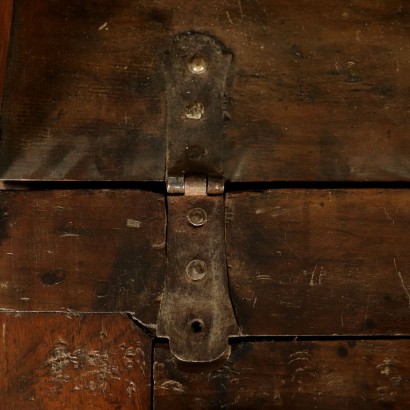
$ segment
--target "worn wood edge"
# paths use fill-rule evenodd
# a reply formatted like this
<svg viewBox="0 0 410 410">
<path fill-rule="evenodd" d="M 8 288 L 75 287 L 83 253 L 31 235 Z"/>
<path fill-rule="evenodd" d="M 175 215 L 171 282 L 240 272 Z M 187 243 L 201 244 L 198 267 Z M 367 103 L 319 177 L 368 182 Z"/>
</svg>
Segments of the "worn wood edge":
<svg viewBox="0 0 410 410">
<path fill-rule="evenodd" d="M 7 59 L 8 53 L 10 40 L 10 36 L 12 20 L 13 0 L 2 0 L 0 6 L 0 71 L 0 108 L 1 106 L 6 74 Z"/>
</svg>

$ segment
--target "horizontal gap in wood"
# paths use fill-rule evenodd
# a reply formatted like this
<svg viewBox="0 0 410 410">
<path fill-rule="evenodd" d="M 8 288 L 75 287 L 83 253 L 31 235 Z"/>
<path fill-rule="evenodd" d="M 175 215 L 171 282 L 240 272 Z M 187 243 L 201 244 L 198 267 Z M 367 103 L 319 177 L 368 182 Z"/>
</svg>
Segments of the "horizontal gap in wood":
<svg viewBox="0 0 410 410">
<path fill-rule="evenodd" d="M 101 189 L 120 190 L 135 189 L 157 193 L 165 193 L 165 186 L 164 182 L 156 181 L 4 181 L 0 181 L 0 190 L 10 191 L 19 190 L 37 191 L 48 190 L 82 190 Z"/>
<path fill-rule="evenodd" d="M 233 337 L 229 338 L 229 344 L 234 345 L 244 343 L 250 343 L 273 342 L 279 343 L 288 342 L 321 342 L 344 341 L 386 341 L 390 340 L 394 341 L 403 340 L 410 340 L 410 335 L 343 335 L 321 336 L 279 336 L 258 336 L 254 335 L 250 336 Z M 168 345 L 168 339 L 155 337 L 154 340 L 154 345 Z"/>
<path fill-rule="evenodd" d="M 228 181 L 225 185 L 225 191 L 228 192 L 253 191 L 262 191 L 272 189 L 405 189 L 410 188 L 410 181 L 395 181 L 391 182 L 385 181 L 365 181 L 367 182 L 359 181 L 282 181 L 260 182 L 232 182 Z"/>
<path fill-rule="evenodd" d="M 225 192 L 258 191 L 263 191 L 271 189 L 406 189 L 410 188 L 410 181 L 369 181 L 365 182 L 359 181 L 355 182 L 349 181 L 281 181 L 259 182 L 233 182 L 227 181 L 225 185 Z M 158 193 L 166 194 L 166 188 L 163 181 L 25 181 L 0 181 L 0 190 L 28 190 L 32 191 L 51 190 L 69 190 L 102 189 L 118 190 L 127 189 L 136 189 Z"/>
<path fill-rule="evenodd" d="M 379 335 L 325 335 L 321 336 L 317 335 L 305 335 L 301 336 L 295 335 L 256 335 L 233 337 L 229 337 L 229 344 L 233 345 L 241 343 L 276 342 L 298 342 L 355 341 L 373 341 L 390 340 L 394 341 L 401 340 L 410 340 L 410 335 L 391 335 L 381 334 Z M 141 330 L 148 336 L 152 337 L 153 341 L 153 345 L 168 345 L 168 339 L 154 336 L 154 330 L 136 319 L 135 315 L 129 312 L 118 312 L 114 313 L 110 312 L 76 312 L 69 310 L 65 312 L 63 311 L 22 311 L 5 309 L 1 309 L 0 314 L 16 314 L 23 315 L 28 314 L 32 315 L 37 314 L 46 315 L 44 314 L 56 315 L 65 313 L 66 315 L 76 317 L 83 317 L 93 315 L 104 315 L 109 316 L 113 314 L 124 314 Z"/>
<path fill-rule="evenodd" d="M 392 340 L 410 340 L 410 335 L 343 335 L 321 336 L 298 336 L 295 335 L 291 336 L 251 336 L 233 337 L 228 340 L 230 344 L 246 343 L 269 342 L 288 342 L 297 341 L 301 342 L 338 341 L 369 341 Z"/>
</svg>

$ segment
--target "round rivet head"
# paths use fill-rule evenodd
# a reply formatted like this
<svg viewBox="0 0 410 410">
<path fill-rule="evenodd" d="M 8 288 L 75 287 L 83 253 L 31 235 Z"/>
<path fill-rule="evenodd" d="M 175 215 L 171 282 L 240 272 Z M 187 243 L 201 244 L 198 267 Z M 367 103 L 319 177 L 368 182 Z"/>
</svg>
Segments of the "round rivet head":
<svg viewBox="0 0 410 410">
<path fill-rule="evenodd" d="M 204 261 L 198 260 L 193 260 L 187 265 L 186 270 L 186 272 L 189 278 L 195 281 L 200 280 L 206 275 L 207 271 L 207 266 Z"/>
<path fill-rule="evenodd" d="M 207 64 L 205 59 L 203 57 L 199 56 L 195 56 L 190 62 L 188 66 L 189 70 L 194 74 L 201 74 L 205 72 L 207 68 Z"/>
<path fill-rule="evenodd" d="M 201 208 L 193 208 L 195 209 L 190 210 L 188 214 L 188 220 L 190 224 L 196 227 L 203 226 L 207 221 L 207 215 L 205 210 Z"/>
<path fill-rule="evenodd" d="M 197 161 L 204 157 L 206 153 L 204 149 L 202 147 L 194 145 L 187 147 L 186 148 L 186 157 L 191 161 Z"/>
<path fill-rule="evenodd" d="M 205 113 L 205 109 L 203 104 L 200 102 L 194 101 L 193 103 L 185 107 L 185 117 L 192 120 L 198 120 L 202 119 Z"/>
</svg>

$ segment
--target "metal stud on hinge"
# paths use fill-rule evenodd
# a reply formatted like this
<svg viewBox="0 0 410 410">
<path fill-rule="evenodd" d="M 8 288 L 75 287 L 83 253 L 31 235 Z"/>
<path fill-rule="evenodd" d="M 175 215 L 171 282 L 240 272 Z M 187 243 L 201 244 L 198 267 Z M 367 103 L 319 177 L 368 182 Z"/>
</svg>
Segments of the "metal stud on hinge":
<svg viewBox="0 0 410 410">
<path fill-rule="evenodd" d="M 157 336 L 169 338 L 171 350 L 175 357 L 184 362 L 209 362 L 219 359 L 228 349 L 228 337 L 239 334 L 229 294 L 225 247 L 225 219 L 223 169 L 223 152 L 222 129 L 226 81 L 232 58 L 224 46 L 211 37 L 197 33 L 185 33 L 174 38 L 170 51 L 165 55 L 164 64 L 166 79 L 167 107 L 167 172 L 166 176 L 168 197 L 167 254 L 167 273 L 165 290 L 160 309 L 157 328 Z"/>
</svg>

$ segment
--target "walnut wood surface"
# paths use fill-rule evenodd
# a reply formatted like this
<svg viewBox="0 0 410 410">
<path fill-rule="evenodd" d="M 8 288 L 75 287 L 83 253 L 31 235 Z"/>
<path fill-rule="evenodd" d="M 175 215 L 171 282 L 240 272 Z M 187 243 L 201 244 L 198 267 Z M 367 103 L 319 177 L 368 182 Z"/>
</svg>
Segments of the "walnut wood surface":
<svg viewBox="0 0 410 410">
<path fill-rule="evenodd" d="M 225 177 L 234 181 L 286 180 L 369 180 L 384 181 L 410 180 L 409 112 L 410 66 L 409 53 L 410 3 L 400 0 L 357 0 L 351 3 L 323 0 L 302 0 L 298 2 L 257 0 L 190 2 L 179 0 L 140 1 L 58 0 L 16 0 L 11 59 L 2 116 L 3 138 L 1 147 L 0 177 L 7 179 L 163 180 L 165 161 L 165 89 L 160 56 L 168 48 L 172 37 L 179 33 L 192 30 L 211 34 L 228 46 L 235 56 L 229 98 L 225 143 Z"/>
<path fill-rule="evenodd" d="M 2 0 L 0 4 L 0 107 L 1 105 L 3 90 L 8 50 L 10 33 L 11 24 L 12 16 L 13 0 Z"/>
<path fill-rule="evenodd" d="M 340 410 L 345 409 L 408 409 L 410 405 L 410 368 L 408 358 L 410 346 L 410 340 L 370 341 L 347 341 L 307 342 L 264 342 L 233 344 L 232 356 L 222 367 L 211 369 L 180 369 L 174 363 L 166 346 L 160 346 L 155 349 L 154 374 L 154 408 L 170 410 L 189 409 L 285 409 L 293 410 L 304 409 Z"/>
<path fill-rule="evenodd" d="M 9 410 L 42 410 L 105 409 L 137 410 L 150 409 L 151 347 L 151 338 L 138 328 L 125 316 L 117 314 L 99 314 L 81 315 L 36 313 L 14 314 L 0 313 L 0 329 L 2 333 L 0 353 L 0 386 L 1 408 Z"/>
<path fill-rule="evenodd" d="M 115 312 L 124 311 L 135 312 L 138 319 L 147 324 L 156 323 L 160 297 L 163 289 L 165 277 L 165 209 L 162 195 L 148 192 L 127 190 L 63 191 L 49 191 L 16 192 L 8 191 L 0 192 L 0 308 L 5 309 L 44 311 L 62 311 Z"/>
<path fill-rule="evenodd" d="M 265 192 L 246 192 L 229 194 L 227 198 L 227 251 L 231 294 L 239 323 L 245 335 L 410 335 L 410 264 L 408 234 L 410 225 L 410 196 L 407 190 L 372 190 L 362 189 L 340 190 L 308 190 L 304 189 L 284 190 L 279 189 Z"/>
</svg>

